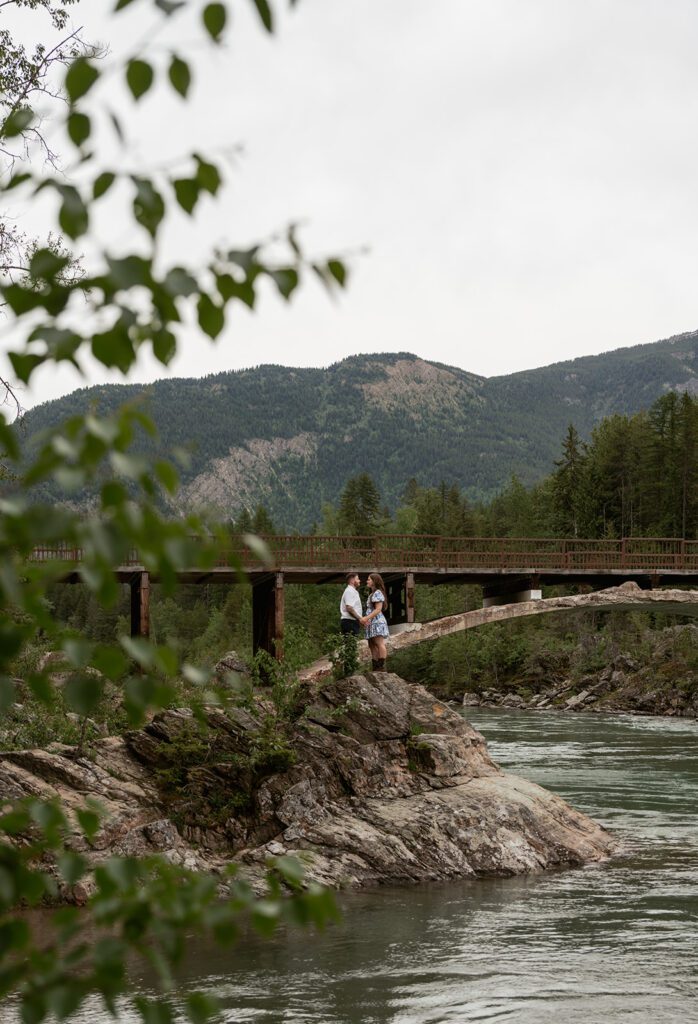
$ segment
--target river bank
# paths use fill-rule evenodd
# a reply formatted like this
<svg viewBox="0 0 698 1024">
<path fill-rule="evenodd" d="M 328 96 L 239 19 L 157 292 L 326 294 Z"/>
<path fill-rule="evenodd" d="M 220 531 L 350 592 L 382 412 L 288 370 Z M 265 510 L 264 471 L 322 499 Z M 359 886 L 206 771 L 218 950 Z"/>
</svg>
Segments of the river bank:
<svg viewBox="0 0 698 1024">
<path fill-rule="evenodd" d="M 543 634 L 542 641 L 528 657 L 513 656 L 510 664 L 484 672 L 468 672 L 466 665 L 455 668 L 445 684 L 430 684 L 441 699 L 462 703 L 466 707 L 501 707 L 522 710 L 550 710 L 603 713 L 623 713 L 697 719 L 698 715 L 698 626 L 690 623 L 673 625 L 658 629 L 643 629 L 632 635 L 619 630 L 617 635 L 580 631 L 577 647 L 570 648 L 569 639 Z M 527 634 L 519 630 L 510 637 L 513 650 Z"/>
<path fill-rule="evenodd" d="M 614 713 L 696 719 L 698 715 L 698 690 L 693 679 L 674 679 L 657 673 L 653 666 L 642 666 L 630 655 L 620 654 L 602 672 L 537 688 L 526 685 L 517 687 L 489 688 L 477 691 L 465 690 L 462 700 L 463 707 L 497 707 L 535 711 L 551 710 L 571 712 Z"/>
</svg>

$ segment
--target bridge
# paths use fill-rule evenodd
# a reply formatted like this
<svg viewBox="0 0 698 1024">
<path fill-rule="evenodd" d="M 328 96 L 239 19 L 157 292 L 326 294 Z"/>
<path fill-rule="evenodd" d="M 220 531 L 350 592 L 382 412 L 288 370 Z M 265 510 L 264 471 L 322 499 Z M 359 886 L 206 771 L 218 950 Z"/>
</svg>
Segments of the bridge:
<svg viewBox="0 0 698 1024">
<path fill-rule="evenodd" d="M 401 651 L 420 643 L 496 622 L 563 611 L 656 611 L 698 618 L 698 592 L 674 589 L 649 591 L 641 589 L 636 583 L 629 581 L 618 586 L 591 593 L 541 599 L 488 607 L 447 616 L 431 621 L 406 626 L 386 641 L 388 655 Z M 331 674 L 332 666 L 329 658 L 322 658 L 301 671 L 298 676 L 303 680 L 315 681 Z M 359 644 L 359 662 L 368 662 L 372 656 L 365 640 Z"/>
<path fill-rule="evenodd" d="M 422 535 L 389 535 L 381 536 L 262 536 L 270 556 L 264 565 L 241 537 L 231 537 L 229 546 L 221 550 L 215 564 L 204 570 L 194 567 L 178 572 L 179 581 L 186 584 L 239 583 L 241 566 L 253 588 L 253 650 L 263 649 L 281 658 L 283 652 L 285 584 L 342 584 L 346 571 L 379 571 L 386 584 L 389 622 L 407 629 L 414 623 L 415 584 L 474 583 L 482 587 L 484 610 L 539 601 L 543 609 L 542 586 L 583 584 L 587 590 L 600 591 L 629 581 L 645 592 L 658 588 L 698 585 L 698 542 L 672 538 L 634 538 L 594 540 L 573 538 L 457 538 Z M 115 568 L 116 577 L 131 588 L 131 634 L 149 636 L 150 585 L 159 579 L 134 555 Z M 57 545 L 34 549 L 32 562 L 60 561 L 65 564 L 65 582 L 80 582 L 81 549 Z"/>
</svg>

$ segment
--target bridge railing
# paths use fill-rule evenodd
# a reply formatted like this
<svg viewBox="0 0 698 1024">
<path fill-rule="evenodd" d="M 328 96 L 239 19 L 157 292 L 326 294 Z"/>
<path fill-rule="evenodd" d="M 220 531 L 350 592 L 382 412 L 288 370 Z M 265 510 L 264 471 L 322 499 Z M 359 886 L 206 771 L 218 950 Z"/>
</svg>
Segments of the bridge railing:
<svg viewBox="0 0 698 1024">
<path fill-rule="evenodd" d="M 671 538 L 583 539 L 575 538 L 473 538 L 426 535 L 342 536 L 288 536 L 263 536 L 276 567 L 323 568 L 334 570 L 399 568 L 403 569 L 544 570 L 588 571 L 625 570 L 635 571 L 686 570 L 698 571 L 698 542 Z M 61 544 L 34 548 L 32 562 L 58 561 L 78 565 L 83 556 L 81 549 Z M 228 566 L 233 557 L 249 568 L 259 565 L 258 557 L 246 545 L 242 537 L 231 537 L 229 545 L 221 550 L 217 563 L 219 567 Z M 140 558 L 134 550 L 121 564 L 126 567 L 140 565 Z"/>
</svg>

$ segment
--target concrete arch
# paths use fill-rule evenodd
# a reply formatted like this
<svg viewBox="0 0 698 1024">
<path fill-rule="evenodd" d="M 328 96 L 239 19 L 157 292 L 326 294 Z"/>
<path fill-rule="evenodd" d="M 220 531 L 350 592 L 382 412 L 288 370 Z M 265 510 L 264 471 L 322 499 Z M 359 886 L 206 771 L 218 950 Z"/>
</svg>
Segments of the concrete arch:
<svg viewBox="0 0 698 1024">
<path fill-rule="evenodd" d="M 406 624 L 386 642 L 388 654 L 403 650 L 423 642 L 497 622 L 519 618 L 572 610 L 629 611 L 663 611 L 673 614 L 698 617 L 698 591 L 674 590 L 643 590 L 636 583 L 627 582 L 622 585 L 591 593 L 572 596 L 558 597 L 492 606 L 458 614 L 423 623 Z M 331 667 L 328 659 L 321 659 L 300 673 L 301 678 L 308 680 L 319 679 L 330 673 Z M 370 660 L 367 643 L 363 641 L 360 645 L 359 658 L 363 663 Z"/>
<path fill-rule="evenodd" d="M 636 583 L 627 582 L 619 586 L 587 594 L 542 599 L 488 607 L 443 618 L 429 622 L 402 627 L 401 631 L 388 641 L 388 652 L 395 652 L 428 640 L 501 621 L 571 610 L 632 611 L 642 611 L 653 610 L 698 617 L 698 592 L 672 589 L 662 590 L 643 590 Z"/>
</svg>

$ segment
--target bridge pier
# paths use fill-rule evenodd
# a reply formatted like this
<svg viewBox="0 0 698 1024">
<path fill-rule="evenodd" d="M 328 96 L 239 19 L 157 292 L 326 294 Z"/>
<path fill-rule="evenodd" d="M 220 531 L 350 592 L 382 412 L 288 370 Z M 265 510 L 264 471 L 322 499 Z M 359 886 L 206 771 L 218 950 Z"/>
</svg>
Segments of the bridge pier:
<svg viewBox="0 0 698 1024">
<path fill-rule="evenodd" d="M 262 649 L 279 661 L 283 659 L 284 617 L 284 573 L 276 572 L 254 582 L 252 590 L 252 613 L 253 655 Z"/>
<path fill-rule="evenodd" d="M 386 581 L 387 617 L 391 626 L 406 623 L 413 623 L 415 616 L 415 586 L 414 573 L 408 572 L 403 575 L 393 577 Z"/>
<path fill-rule="evenodd" d="M 532 576 L 527 578 L 511 579 L 505 579 L 483 585 L 483 608 L 539 600 L 543 597 L 539 576 Z"/>
<path fill-rule="evenodd" d="M 132 637 L 141 637 L 148 638 L 150 634 L 150 579 L 148 571 L 134 572 L 129 582 L 130 592 L 130 633 Z"/>
</svg>

